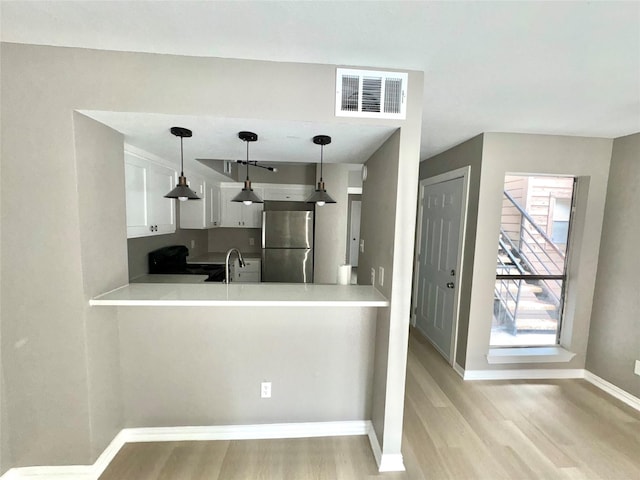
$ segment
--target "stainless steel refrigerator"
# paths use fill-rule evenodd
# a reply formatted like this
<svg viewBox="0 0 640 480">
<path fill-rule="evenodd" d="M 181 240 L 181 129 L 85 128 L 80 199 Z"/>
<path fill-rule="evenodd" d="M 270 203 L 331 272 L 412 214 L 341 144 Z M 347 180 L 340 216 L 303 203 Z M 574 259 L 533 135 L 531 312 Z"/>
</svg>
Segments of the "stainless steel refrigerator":
<svg viewBox="0 0 640 480">
<path fill-rule="evenodd" d="M 313 252 L 314 220 L 312 211 L 264 211 L 262 227 L 262 282 L 313 283 Z"/>
</svg>

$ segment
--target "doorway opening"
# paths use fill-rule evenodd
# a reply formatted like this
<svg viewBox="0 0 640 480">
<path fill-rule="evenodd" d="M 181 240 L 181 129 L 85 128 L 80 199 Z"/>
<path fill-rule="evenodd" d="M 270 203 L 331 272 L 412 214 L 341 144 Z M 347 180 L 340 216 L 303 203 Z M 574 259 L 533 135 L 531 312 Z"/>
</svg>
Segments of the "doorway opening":
<svg viewBox="0 0 640 480">
<path fill-rule="evenodd" d="M 498 241 L 493 317 L 490 341 L 490 347 L 554 346 L 559 343 L 566 286 L 566 273 L 572 214 L 574 207 L 576 177 L 559 176 L 506 174 L 504 185 L 501 223 Z"/>
</svg>

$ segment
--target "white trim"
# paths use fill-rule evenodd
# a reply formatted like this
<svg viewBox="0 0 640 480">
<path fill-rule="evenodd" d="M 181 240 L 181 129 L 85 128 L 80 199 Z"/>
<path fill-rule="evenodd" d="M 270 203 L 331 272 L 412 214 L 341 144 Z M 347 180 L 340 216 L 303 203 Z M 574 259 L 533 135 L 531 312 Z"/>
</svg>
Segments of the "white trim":
<svg viewBox="0 0 640 480">
<path fill-rule="evenodd" d="M 93 466 L 94 474 L 96 479 L 102 474 L 120 450 L 127 442 L 127 438 L 126 429 L 119 432 L 105 449 L 95 462 Z"/>
<path fill-rule="evenodd" d="M 173 162 L 163 157 L 161 157 L 150 152 L 130 144 L 126 143 L 124 145 L 124 152 L 135 157 L 144 161 L 150 162 L 160 166 L 166 167 L 171 169 L 176 170 L 181 167 L 178 162 Z"/>
<path fill-rule="evenodd" d="M 555 347 L 533 347 L 511 348 L 494 348 L 490 349 L 487 355 L 487 362 L 490 364 L 509 364 L 532 363 L 558 363 L 569 362 L 576 354 L 556 345 Z"/>
<path fill-rule="evenodd" d="M 515 380 L 538 379 L 580 379 L 585 378 L 585 370 L 581 369 L 513 369 L 509 370 L 465 370 L 463 380 Z"/>
<path fill-rule="evenodd" d="M 93 466 L 40 466 L 36 467 L 27 467 L 11 469 L 0 478 L 3 480 L 20 480 L 24 479 L 57 480 L 97 480 L 100 475 L 95 473 Z"/>
<path fill-rule="evenodd" d="M 45 479 L 66 480 L 97 480 L 122 447 L 127 443 L 144 442 L 226 440 L 293 438 L 304 438 L 334 436 L 370 435 L 373 430 L 371 422 L 366 420 L 356 421 L 322 422 L 274 424 L 179 427 L 133 428 L 121 430 L 107 447 L 93 465 L 71 466 L 44 466 L 24 467 L 11 469 L 1 476 L 0 480 Z M 394 459 L 383 456 L 381 460 L 387 465 Z"/>
<path fill-rule="evenodd" d="M 635 409 L 640 411 L 640 399 L 611 383 L 605 380 L 589 371 L 585 371 L 584 379 L 588 382 Z"/>
<path fill-rule="evenodd" d="M 383 454 L 375 431 L 371 422 L 368 421 L 369 426 L 368 435 L 371 448 L 378 466 L 378 472 L 386 472 L 405 471 L 405 468 L 402 454 Z"/>
<path fill-rule="evenodd" d="M 450 353 L 448 361 L 450 365 L 454 366 L 457 353 L 457 344 L 459 321 L 459 314 L 461 299 L 461 287 L 464 265 L 464 252 L 468 211 L 469 189 L 471 166 L 466 166 L 424 179 L 419 182 L 418 217 L 416 232 L 414 267 L 414 286 L 418 285 L 419 265 L 418 257 L 421 253 L 422 217 L 422 212 L 424 200 L 424 188 L 428 186 L 459 178 L 463 181 L 461 201 L 461 210 L 456 273 L 457 287 L 454 292 L 454 306 Z M 412 291 L 411 320 L 412 326 L 416 327 L 417 287 Z"/>
<path fill-rule="evenodd" d="M 402 454 L 383 454 L 379 466 L 379 472 L 400 472 L 405 471 L 405 468 Z"/>
<path fill-rule="evenodd" d="M 168 427 L 148 428 L 134 428 L 125 430 L 127 443 L 143 442 L 186 441 L 229 440 L 262 439 L 302 438 L 355 435 L 366 435 L 369 431 L 369 421 L 346 421 L 344 422 L 329 422 L 241 425 L 207 426 Z"/>
<path fill-rule="evenodd" d="M 460 375 L 460 377 L 464 379 L 465 373 L 465 369 L 461 367 L 458 363 L 454 363 L 453 367 L 454 371 Z"/>
<path fill-rule="evenodd" d="M 378 467 L 380 466 L 382 457 L 382 451 L 375 431 L 371 422 L 370 422 L 370 427 L 368 432 L 368 436 L 371 448 Z"/>
</svg>

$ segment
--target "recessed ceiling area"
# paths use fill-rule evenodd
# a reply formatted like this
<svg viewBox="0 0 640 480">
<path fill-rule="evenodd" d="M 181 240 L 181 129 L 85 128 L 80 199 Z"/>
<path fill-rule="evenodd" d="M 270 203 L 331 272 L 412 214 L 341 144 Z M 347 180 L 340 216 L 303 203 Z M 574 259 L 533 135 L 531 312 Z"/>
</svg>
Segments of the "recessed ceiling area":
<svg viewBox="0 0 640 480">
<path fill-rule="evenodd" d="M 1 41 L 124 51 L 289 62 L 316 63 L 384 69 L 405 69 L 424 71 L 424 94 L 420 158 L 424 159 L 483 132 L 509 132 L 614 137 L 640 132 L 640 2 L 627 2 L 413 1 L 315 1 L 295 2 L 249 1 L 236 2 L 218 1 L 131 1 L 100 2 L 84 1 L 0 1 Z"/>
<path fill-rule="evenodd" d="M 186 163 L 195 160 L 246 160 L 246 143 L 238 138 L 238 132 L 248 130 L 258 134 L 258 141 L 251 143 L 249 148 L 250 160 L 271 163 L 319 163 L 320 148 L 312 142 L 313 135 L 331 135 L 332 141 L 324 150 L 325 163 L 362 164 L 397 130 L 393 127 L 350 124 L 278 121 L 259 119 L 249 119 L 143 113 L 78 110 L 83 114 L 123 134 L 126 142 L 170 161 L 179 158 L 179 140 L 170 133 L 170 128 L 174 126 L 184 127 L 193 131 L 193 137 L 184 139 L 184 157 Z"/>
</svg>

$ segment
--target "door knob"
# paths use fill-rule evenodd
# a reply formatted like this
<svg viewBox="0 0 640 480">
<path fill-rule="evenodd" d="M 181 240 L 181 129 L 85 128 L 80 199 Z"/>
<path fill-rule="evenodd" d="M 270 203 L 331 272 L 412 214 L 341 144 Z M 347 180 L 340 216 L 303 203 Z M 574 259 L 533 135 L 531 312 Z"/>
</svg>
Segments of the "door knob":
<svg viewBox="0 0 640 480">
<path fill-rule="evenodd" d="M 453 282 L 449 282 L 446 284 L 447 288 L 453 289 L 454 288 L 454 284 Z"/>
</svg>

